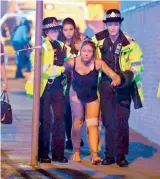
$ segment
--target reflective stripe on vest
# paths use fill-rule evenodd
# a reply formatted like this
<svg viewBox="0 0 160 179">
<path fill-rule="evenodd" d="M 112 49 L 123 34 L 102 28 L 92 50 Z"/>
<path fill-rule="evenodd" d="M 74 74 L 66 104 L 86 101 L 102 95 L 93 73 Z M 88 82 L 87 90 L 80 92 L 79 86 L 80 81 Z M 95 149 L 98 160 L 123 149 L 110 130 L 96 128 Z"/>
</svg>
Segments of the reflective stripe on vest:
<svg viewBox="0 0 160 179">
<path fill-rule="evenodd" d="M 134 62 L 131 62 L 131 66 L 141 66 L 142 65 L 142 61 L 138 61 Z"/>
</svg>

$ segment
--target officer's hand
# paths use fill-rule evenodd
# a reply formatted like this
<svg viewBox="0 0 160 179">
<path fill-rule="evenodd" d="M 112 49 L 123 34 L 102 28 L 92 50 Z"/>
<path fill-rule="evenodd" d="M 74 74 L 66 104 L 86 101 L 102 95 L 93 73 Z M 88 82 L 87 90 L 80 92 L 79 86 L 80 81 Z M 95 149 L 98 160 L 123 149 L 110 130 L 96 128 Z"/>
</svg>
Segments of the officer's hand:
<svg viewBox="0 0 160 179">
<path fill-rule="evenodd" d="M 116 75 L 112 78 L 111 86 L 119 86 L 121 83 L 121 78 L 118 74 L 114 74 Z"/>
</svg>

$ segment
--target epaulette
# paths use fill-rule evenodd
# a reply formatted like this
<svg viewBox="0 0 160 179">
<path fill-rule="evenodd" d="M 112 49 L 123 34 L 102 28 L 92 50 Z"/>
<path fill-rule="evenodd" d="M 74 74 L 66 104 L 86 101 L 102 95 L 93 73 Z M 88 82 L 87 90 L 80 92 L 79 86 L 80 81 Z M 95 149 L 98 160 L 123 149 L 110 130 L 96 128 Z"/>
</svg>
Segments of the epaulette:
<svg viewBox="0 0 160 179">
<path fill-rule="evenodd" d="M 100 32 L 96 34 L 95 35 L 97 40 L 99 41 L 105 38 L 108 34 L 108 30 L 107 29 L 105 30 Z"/>
<path fill-rule="evenodd" d="M 136 40 L 127 33 L 125 31 L 124 34 L 125 36 L 129 42 L 135 41 Z"/>
</svg>

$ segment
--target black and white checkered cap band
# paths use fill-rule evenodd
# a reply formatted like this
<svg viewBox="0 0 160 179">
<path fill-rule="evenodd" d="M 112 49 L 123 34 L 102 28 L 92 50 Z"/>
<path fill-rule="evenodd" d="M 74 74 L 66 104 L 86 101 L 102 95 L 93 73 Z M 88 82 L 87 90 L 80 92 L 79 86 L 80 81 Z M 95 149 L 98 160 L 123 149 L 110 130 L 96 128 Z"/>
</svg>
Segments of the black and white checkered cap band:
<svg viewBox="0 0 160 179">
<path fill-rule="evenodd" d="M 59 25 L 57 24 L 49 23 L 51 24 L 47 24 L 43 26 L 44 30 L 46 28 L 59 27 Z"/>
<path fill-rule="evenodd" d="M 107 18 L 112 18 L 121 17 L 121 15 L 117 13 L 112 12 L 111 14 L 107 14 Z"/>
</svg>

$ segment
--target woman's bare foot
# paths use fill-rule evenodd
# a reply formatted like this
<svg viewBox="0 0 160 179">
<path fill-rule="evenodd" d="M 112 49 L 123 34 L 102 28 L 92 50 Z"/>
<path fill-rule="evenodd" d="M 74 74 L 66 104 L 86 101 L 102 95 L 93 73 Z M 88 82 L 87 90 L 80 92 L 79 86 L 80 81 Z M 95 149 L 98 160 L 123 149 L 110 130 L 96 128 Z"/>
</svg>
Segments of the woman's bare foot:
<svg viewBox="0 0 160 179">
<path fill-rule="evenodd" d="M 92 156 L 92 164 L 94 165 L 98 164 L 102 162 L 102 160 L 98 155 L 97 153 L 93 153 Z"/>
<path fill-rule="evenodd" d="M 73 161 L 76 162 L 81 162 L 80 153 L 81 152 L 74 152 L 73 157 Z"/>
</svg>

